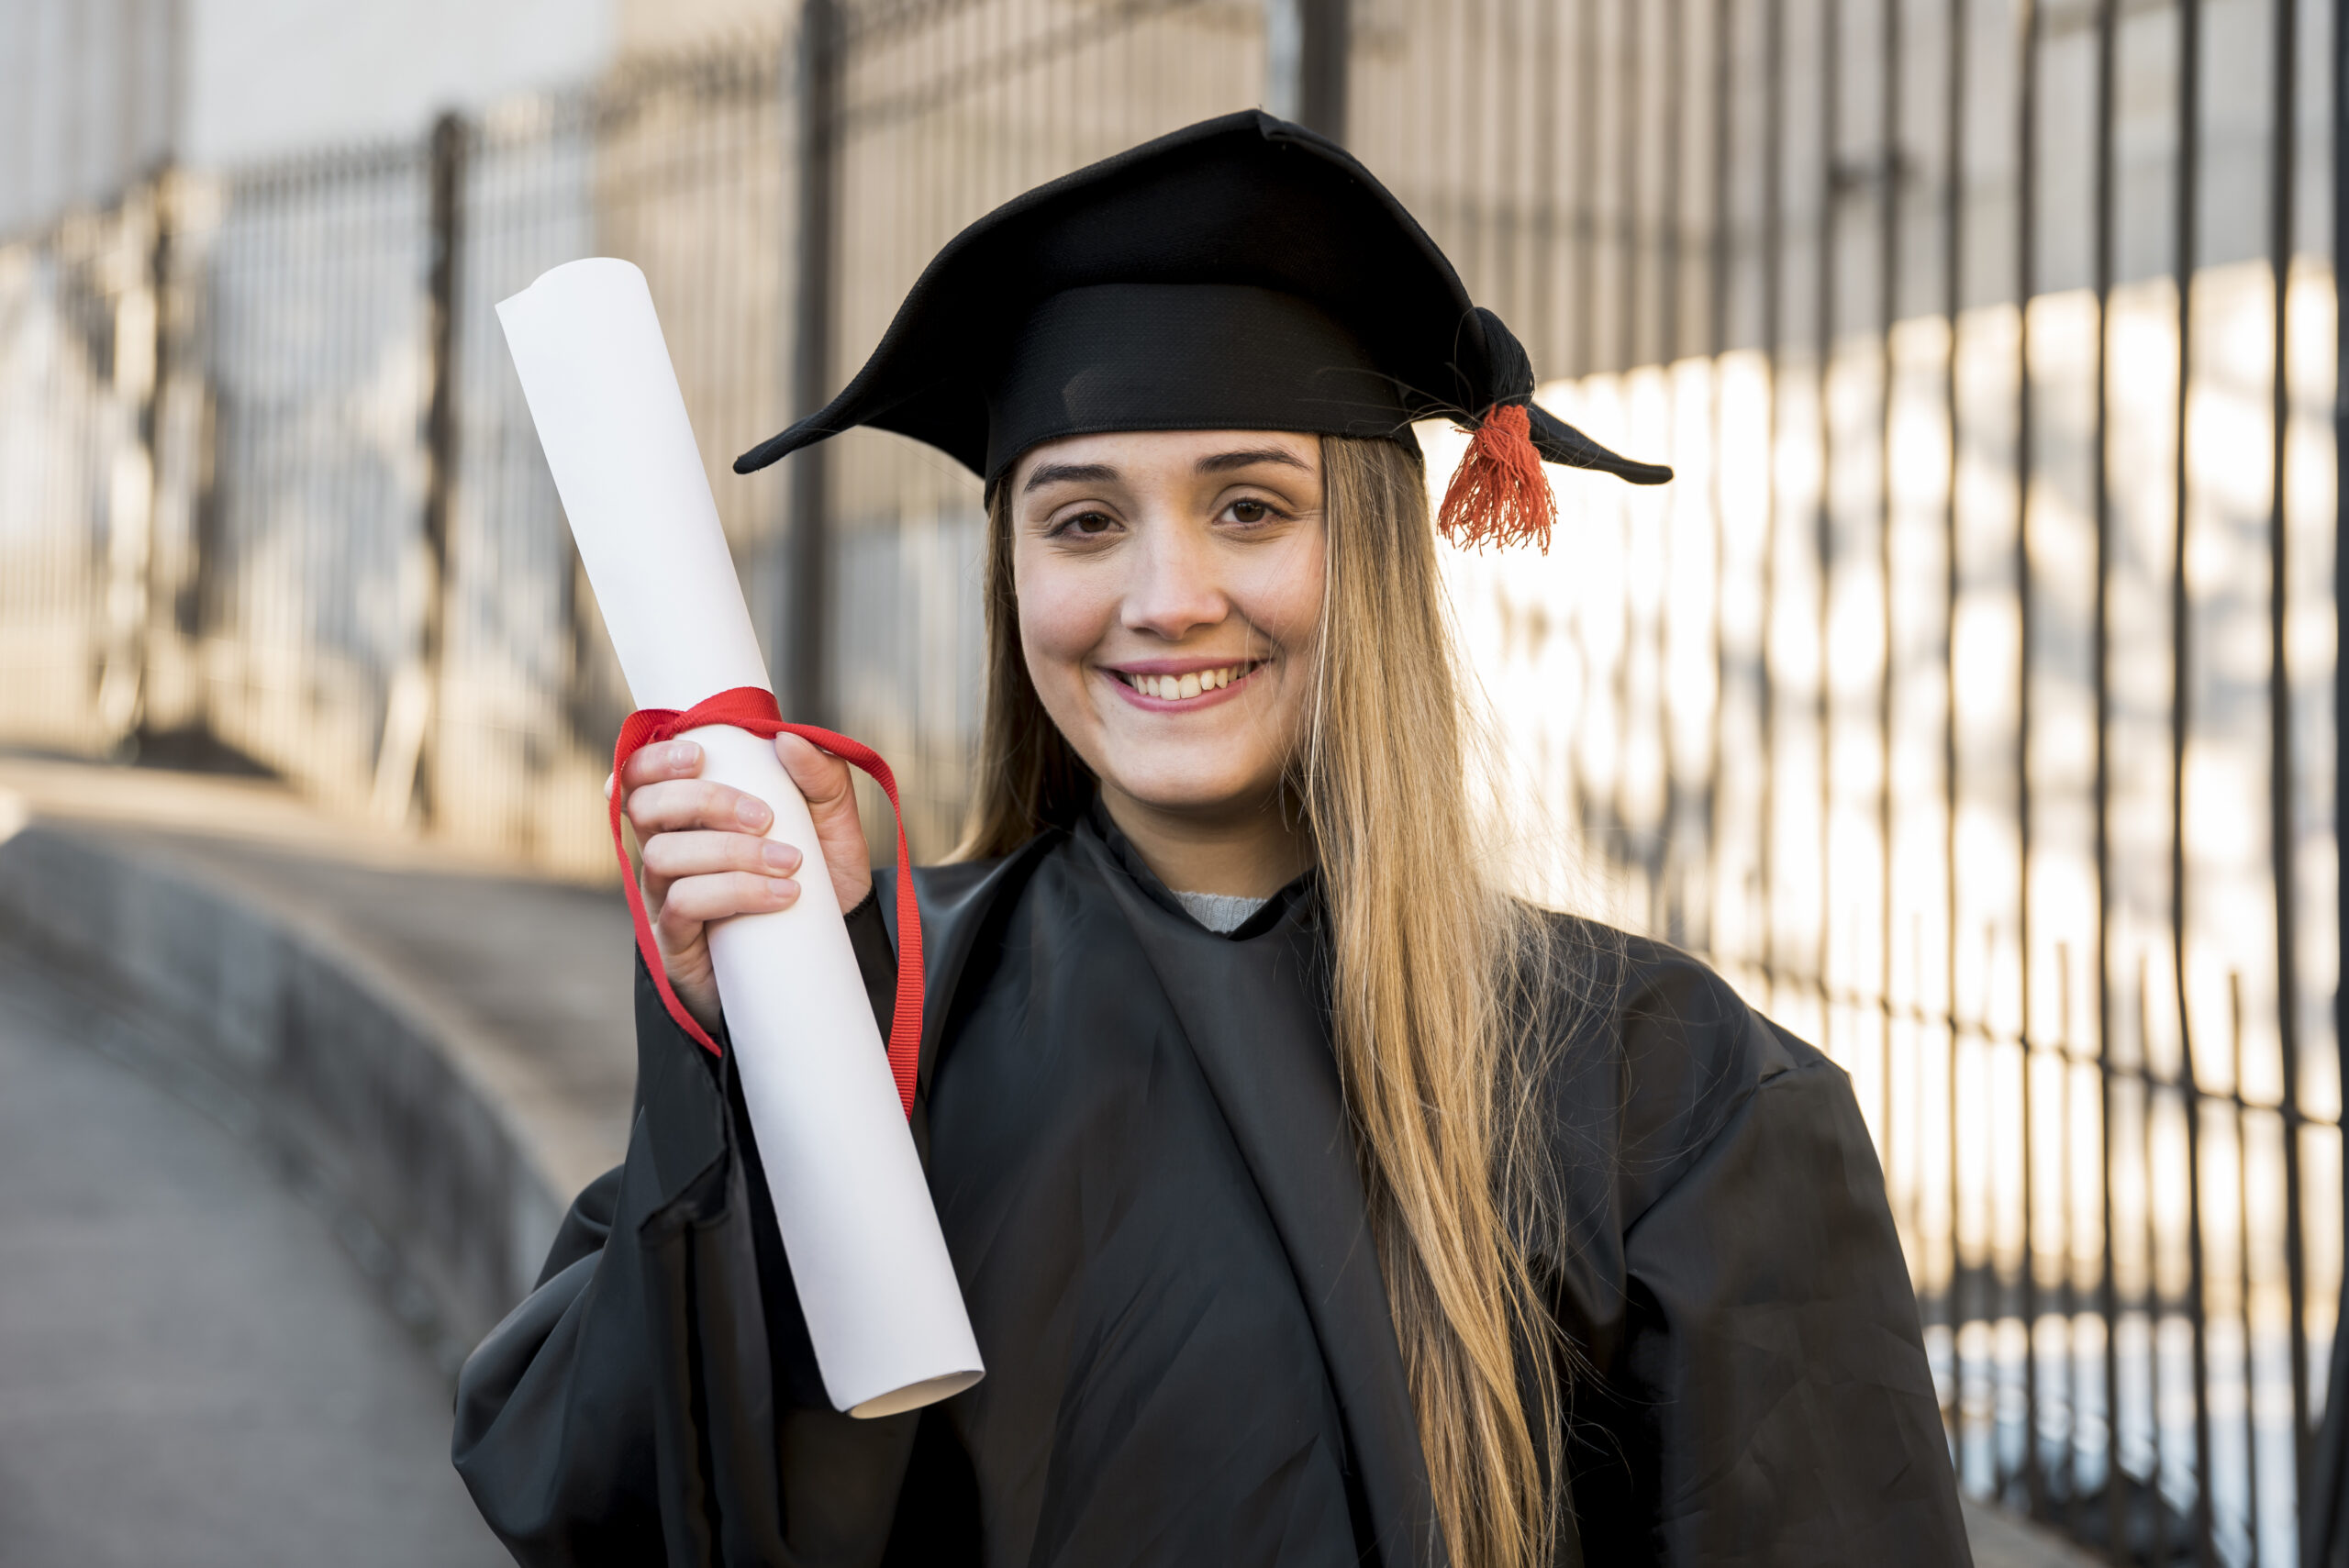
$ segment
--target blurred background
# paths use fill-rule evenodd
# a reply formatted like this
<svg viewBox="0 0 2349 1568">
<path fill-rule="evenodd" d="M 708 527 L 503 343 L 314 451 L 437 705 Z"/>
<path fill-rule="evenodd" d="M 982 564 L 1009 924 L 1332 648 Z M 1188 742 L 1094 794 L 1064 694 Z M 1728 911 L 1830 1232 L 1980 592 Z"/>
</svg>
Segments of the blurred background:
<svg viewBox="0 0 2349 1568">
<path fill-rule="evenodd" d="M 629 257 L 648 273 L 785 710 L 864 739 L 896 765 L 918 859 L 954 841 L 977 718 L 979 490 L 940 453 L 861 430 L 745 480 L 728 462 L 847 380 L 929 257 L 967 221 L 1033 184 L 1205 116 L 1260 104 L 1338 136 L 1400 195 L 1531 351 L 1547 404 L 1612 446 L 1679 470 L 1660 493 L 1559 478 L 1564 524 L 1548 555 L 1449 555 L 1458 619 L 1503 745 L 1486 786 L 1525 889 L 1687 945 L 1851 1072 L 1882 1156 L 1965 1487 L 2117 1562 L 2295 1563 L 2339 1482 L 2340 1433 L 2322 1429 L 2343 1274 L 2337 552 L 2342 6 L 2320 0 L 486 0 L 350 7 L 315 0 L 0 0 L 0 741 L 23 759 L 273 779 L 306 814 L 425 864 L 468 861 L 551 885 L 610 877 L 600 783 L 627 701 L 490 308 L 552 265 L 590 253 Z M 1460 438 L 1426 431 L 1438 486 Z"/>
</svg>

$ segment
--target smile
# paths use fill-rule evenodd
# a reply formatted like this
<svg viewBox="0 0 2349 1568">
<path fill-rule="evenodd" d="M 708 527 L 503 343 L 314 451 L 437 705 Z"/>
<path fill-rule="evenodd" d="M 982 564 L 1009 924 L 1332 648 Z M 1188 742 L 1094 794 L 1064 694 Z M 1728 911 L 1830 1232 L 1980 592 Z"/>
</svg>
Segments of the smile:
<svg viewBox="0 0 2349 1568">
<path fill-rule="evenodd" d="M 1264 661 L 1241 661 L 1233 663 L 1174 673 L 1148 673 L 1113 669 L 1105 670 L 1127 693 L 1147 700 L 1149 706 L 1177 706 L 1206 701 L 1241 683 L 1263 667 Z"/>
</svg>

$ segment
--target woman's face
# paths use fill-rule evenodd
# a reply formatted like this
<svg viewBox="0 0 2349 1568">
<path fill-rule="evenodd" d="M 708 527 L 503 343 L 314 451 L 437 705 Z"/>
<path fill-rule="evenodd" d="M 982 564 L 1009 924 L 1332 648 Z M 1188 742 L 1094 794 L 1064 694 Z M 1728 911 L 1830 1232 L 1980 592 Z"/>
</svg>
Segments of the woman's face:
<svg viewBox="0 0 2349 1568">
<path fill-rule="evenodd" d="M 1030 674 L 1050 717 L 1109 792 L 1155 812 L 1207 819 L 1262 811 L 1273 799 L 1303 728 L 1310 651 L 1321 612 L 1325 555 L 1319 442 L 1310 435 L 1186 431 L 1079 435 L 1045 444 L 1024 455 L 1008 476 L 1020 639 Z"/>
</svg>

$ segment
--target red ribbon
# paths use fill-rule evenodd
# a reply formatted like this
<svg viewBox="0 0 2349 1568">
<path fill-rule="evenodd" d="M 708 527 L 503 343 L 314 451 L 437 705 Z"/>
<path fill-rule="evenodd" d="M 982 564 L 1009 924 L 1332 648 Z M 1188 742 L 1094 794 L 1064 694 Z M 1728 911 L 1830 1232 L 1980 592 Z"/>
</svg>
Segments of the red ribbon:
<svg viewBox="0 0 2349 1568">
<path fill-rule="evenodd" d="M 910 1118 L 914 1100 L 921 1031 L 923 988 L 921 931 L 898 793 L 889 766 L 876 752 L 853 740 L 817 727 L 783 722 L 773 694 L 762 688 L 745 686 L 724 691 L 687 710 L 643 709 L 631 714 L 623 724 L 615 748 L 608 817 L 639 948 L 670 1015 L 687 1034 L 714 1054 L 721 1053 L 716 1042 L 689 1014 L 673 991 L 656 944 L 645 904 L 622 838 L 622 769 L 636 751 L 705 726 L 726 725 L 768 739 L 784 732 L 796 735 L 868 773 L 886 794 L 896 818 L 896 892 L 899 946 L 896 996 L 886 1052 L 903 1108 Z"/>
</svg>

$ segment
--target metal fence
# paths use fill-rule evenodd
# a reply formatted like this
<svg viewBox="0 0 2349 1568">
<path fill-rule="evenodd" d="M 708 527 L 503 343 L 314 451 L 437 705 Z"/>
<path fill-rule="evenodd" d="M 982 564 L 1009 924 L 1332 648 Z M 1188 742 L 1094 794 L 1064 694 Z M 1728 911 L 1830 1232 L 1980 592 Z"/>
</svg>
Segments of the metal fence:
<svg viewBox="0 0 2349 1568">
<path fill-rule="evenodd" d="M 417 144 L 341 151 L 206 181 L 176 174 L 0 251 L 0 736 L 72 750 L 225 744 L 340 806 L 570 873 L 600 868 L 602 757 L 626 705 L 488 306 L 563 259 L 625 254 L 650 277 L 760 628 L 792 703 L 865 738 L 898 763 L 918 852 L 952 842 L 978 702 L 977 486 L 935 453 L 863 431 L 744 481 L 726 462 L 852 373 L 924 261 L 968 219 L 1031 184 L 1164 129 L 1264 99 L 1345 134 L 1524 339 L 1567 417 L 1682 474 L 1662 494 L 1568 483 L 1560 539 L 1546 558 L 1450 557 L 1461 625 L 1508 749 L 1498 777 L 1526 884 L 1690 945 L 1851 1071 L 1884 1159 L 1964 1481 L 2132 1562 L 2286 1562 L 2335 1327 L 2343 1235 L 2336 838 L 2336 6 L 2298 0 L 807 0 L 798 30 L 691 59 L 632 62 L 588 89 L 518 101 Z"/>
<path fill-rule="evenodd" d="M 2293 1561 L 2294 1501 L 2334 1325 L 2343 1256 L 2335 776 L 2334 11 L 2290 0 L 2050 5 L 1913 0 L 1546 6 L 1459 0 L 1358 11 L 1353 95 L 1397 110 L 1358 125 L 1353 142 L 1427 217 L 1472 282 L 1569 381 L 1548 391 L 1564 412 L 1637 452 L 1669 451 L 1682 480 L 1653 497 L 1575 486 L 1552 561 L 1457 563 L 1465 621 L 1515 740 L 1515 816 L 1571 831 L 1588 853 L 1522 856 L 1621 918 L 1707 951 L 1746 991 L 1851 1070 L 1887 1164 L 1965 1480 L 2134 1561 Z"/>
</svg>

